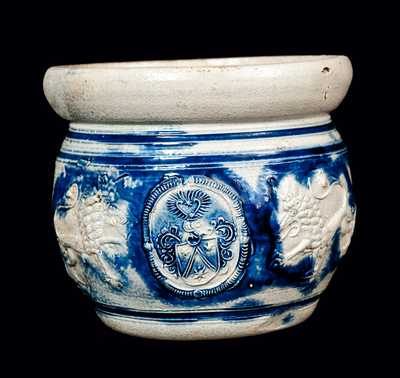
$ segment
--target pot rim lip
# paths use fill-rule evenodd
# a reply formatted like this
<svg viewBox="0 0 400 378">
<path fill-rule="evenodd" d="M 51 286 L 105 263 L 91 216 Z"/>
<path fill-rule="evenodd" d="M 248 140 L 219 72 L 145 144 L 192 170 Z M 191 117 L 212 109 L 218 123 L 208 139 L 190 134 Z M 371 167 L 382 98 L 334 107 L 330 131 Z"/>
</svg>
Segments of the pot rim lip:
<svg viewBox="0 0 400 378">
<path fill-rule="evenodd" d="M 250 122 L 267 121 L 272 119 L 312 117 L 318 115 L 324 118 L 341 103 L 346 94 L 352 80 L 352 66 L 349 58 L 343 55 L 283 55 L 281 56 L 266 56 L 200 59 L 160 60 L 129 62 L 99 63 L 55 66 L 48 69 L 44 77 L 43 88 L 49 103 L 60 116 L 72 122 L 97 123 L 191 123 Z"/>
<path fill-rule="evenodd" d="M 112 69 L 117 70 L 148 69 L 197 69 L 203 68 L 210 69 L 243 68 L 243 67 L 262 66 L 288 65 L 314 63 L 323 62 L 347 57 L 343 55 L 272 55 L 270 56 L 252 56 L 238 57 L 206 58 L 177 59 L 157 60 L 122 61 L 118 62 L 87 63 L 66 65 L 59 65 L 51 67 L 50 70 L 72 70 L 79 69 L 86 70 L 101 69 L 108 70 Z"/>
</svg>

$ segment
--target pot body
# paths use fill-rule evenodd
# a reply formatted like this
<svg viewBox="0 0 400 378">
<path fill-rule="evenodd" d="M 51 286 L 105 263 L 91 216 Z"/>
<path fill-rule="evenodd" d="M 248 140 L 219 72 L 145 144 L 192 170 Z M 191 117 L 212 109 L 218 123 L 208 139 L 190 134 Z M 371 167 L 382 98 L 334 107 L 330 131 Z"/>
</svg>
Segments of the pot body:
<svg viewBox="0 0 400 378">
<path fill-rule="evenodd" d="M 57 160 L 53 196 L 55 229 L 68 273 L 95 302 L 97 313 L 104 323 L 119 331 L 137 336 L 165 339 L 211 339 L 255 335 L 294 325 L 310 316 L 342 256 L 346 253 L 354 227 L 355 208 L 345 146 L 331 121 L 293 119 L 292 121 L 206 124 L 200 125 L 170 124 L 118 124 L 72 123 Z"/>
</svg>

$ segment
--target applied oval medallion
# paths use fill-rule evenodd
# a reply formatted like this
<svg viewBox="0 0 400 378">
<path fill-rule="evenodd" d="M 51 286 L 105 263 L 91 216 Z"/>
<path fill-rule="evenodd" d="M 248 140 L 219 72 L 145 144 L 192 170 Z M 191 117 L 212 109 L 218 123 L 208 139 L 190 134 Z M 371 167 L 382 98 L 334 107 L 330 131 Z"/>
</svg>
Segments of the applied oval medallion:
<svg viewBox="0 0 400 378">
<path fill-rule="evenodd" d="M 143 218 L 144 246 L 154 274 L 167 288 L 180 295 L 192 297 L 201 297 L 215 294 L 232 287 L 241 279 L 249 253 L 249 234 L 241 202 L 236 192 L 226 184 L 204 176 L 190 176 L 186 178 L 176 175 L 168 175 L 150 192 L 145 205 Z"/>
</svg>

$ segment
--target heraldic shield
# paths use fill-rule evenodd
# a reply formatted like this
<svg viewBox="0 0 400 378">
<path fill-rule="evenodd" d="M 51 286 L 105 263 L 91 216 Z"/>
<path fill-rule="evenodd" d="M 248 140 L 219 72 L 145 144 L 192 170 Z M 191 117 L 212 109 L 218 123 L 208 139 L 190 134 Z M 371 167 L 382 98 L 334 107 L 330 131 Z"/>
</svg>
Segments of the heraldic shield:
<svg viewBox="0 0 400 378">
<path fill-rule="evenodd" d="M 249 234 L 240 198 L 232 188 L 223 183 L 204 176 L 191 176 L 185 179 L 179 175 L 168 175 L 150 192 L 145 205 L 143 219 L 145 250 L 155 277 L 167 288 L 176 294 L 188 297 L 201 297 L 219 293 L 232 287 L 239 282 L 246 266 L 250 247 Z"/>
</svg>

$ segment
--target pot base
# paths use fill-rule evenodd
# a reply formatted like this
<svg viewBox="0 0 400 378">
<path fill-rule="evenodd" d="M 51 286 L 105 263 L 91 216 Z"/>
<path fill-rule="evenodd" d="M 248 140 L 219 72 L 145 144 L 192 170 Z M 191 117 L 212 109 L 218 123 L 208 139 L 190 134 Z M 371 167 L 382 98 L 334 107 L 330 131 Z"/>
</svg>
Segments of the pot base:
<svg viewBox="0 0 400 378">
<path fill-rule="evenodd" d="M 180 340 L 184 341 L 195 340 L 210 340 L 234 338 L 258 335 L 294 326 L 302 322 L 311 316 L 317 305 L 319 299 L 315 299 L 302 305 L 298 304 L 294 306 L 285 306 L 285 309 L 275 310 L 257 317 L 247 318 L 244 317 L 230 318 L 222 316 L 218 319 L 203 319 L 199 320 L 187 319 L 178 319 L 166 318 L 162 320 L 158 319 L 141 317 L 129 315 L 115 314 L 100 308 L 96 310 L 97 314 L 104 324 L 116 331 L 133 336 L 153 339 L 168 340 Z"/>
</svg>

